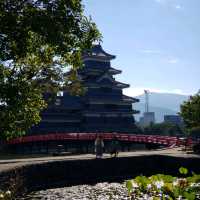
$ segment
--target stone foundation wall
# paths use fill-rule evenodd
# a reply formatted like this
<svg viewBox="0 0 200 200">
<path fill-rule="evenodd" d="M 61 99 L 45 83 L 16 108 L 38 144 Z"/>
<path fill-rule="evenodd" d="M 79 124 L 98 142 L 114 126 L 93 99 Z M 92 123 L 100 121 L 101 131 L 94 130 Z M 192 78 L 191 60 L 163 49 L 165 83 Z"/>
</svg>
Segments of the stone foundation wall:
<svg viewBox="0 0 200 200">
<path fill-rule="evenodd" d="M 9 171 L 5 171 L 0 173 L 0 189 L 10 189 L 16 193 L 16 194 L 20 194 L 34 190 L 72 185 L 91 183 L 95 183 L 103 181 L 122 181 L 128 178 L 132 178 L 138 175 L 150 175 L 158 173 L 162 173 L 174 175 L 178 175 L 178 169 L 182 166 L 187 168 L 191 171 L 198 173 L 200 173 L 200 158 L 188 158 L 153 155 L 151 156 L 141 156 L 129 157 L 111 158 L 99 160 L 94 159 L 82 160 L 77 160 L 57 161 L 35 164 L 28 165 L 14 169 Z"/>
</svg>

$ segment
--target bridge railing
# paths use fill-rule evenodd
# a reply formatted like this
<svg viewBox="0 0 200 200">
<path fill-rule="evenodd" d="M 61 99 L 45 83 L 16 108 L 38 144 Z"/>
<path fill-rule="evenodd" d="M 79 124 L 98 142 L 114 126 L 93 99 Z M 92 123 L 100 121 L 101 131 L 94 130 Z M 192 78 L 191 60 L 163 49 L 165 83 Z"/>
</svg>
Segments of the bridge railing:
<svg viewBox="0 0 200 200">
<path fill-rule="evenodd" d="M 161 144 L 169 146 L 175 145 L 177 146 L 182 144 L 178 137 L 169 136 L 151 135 L 130 134 L 114 133 L 56 133 L 52 134 L 40 135 L 36 135 L 26 136 L 14 139 L 11 140 L 6 143 L 9 144 L 16 144 L 27 143 L 45 141 L 72 140 L 88 141 L 95 140 L 97 136 L 98 135 L 99 135 L 105 140 L 112 140 L 116 138 L 120 141 L 135 142 L 142 143 L 146 143 Z"/>
</svg>

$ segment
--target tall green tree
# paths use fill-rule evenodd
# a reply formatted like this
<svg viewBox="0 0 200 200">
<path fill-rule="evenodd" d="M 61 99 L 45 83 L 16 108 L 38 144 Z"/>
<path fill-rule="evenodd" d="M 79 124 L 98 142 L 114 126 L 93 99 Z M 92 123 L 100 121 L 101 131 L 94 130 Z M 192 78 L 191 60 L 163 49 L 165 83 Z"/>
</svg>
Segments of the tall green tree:
<svg viewBox="0 0 200 200">
<path fill-rule="evenodd" d="M 80 82 L 77 77 L 77 69 L 82 66 L 81 59 L 81 52 L 85 49 L 91 48 L 93 42 L 100 40 L 101 36 L 95 24 L 92 20 L 85 17 L 83 13 L 83 6 L 80 0 L 0 0 L 0 138 L 10 138 L 18 136 L 33 125 L 40 121 L 40 111 L 45 108 L 46 104 L 42 97 L 43 91 L 50 91 L 55 93 L 64 87 L 71 88 L 71 91 L 77 94 L 81 93 Z M 67 67 L 71 70 L 70 75 L 67 79 L 63 76 L 63 70 Z"/>
<path fill-rule="evenodd" d="M 196 95 L 190 96 L 189 100 L 184 102 L 181 106 L 181 110 L 180 114 L 182 117 L 186 126 L 186 127 L 189 131 L 192 130 L 198 130 L 200 131 L 200 90 Z M 200 132 L 199 133 L 200 136 Z"/>
</svg>

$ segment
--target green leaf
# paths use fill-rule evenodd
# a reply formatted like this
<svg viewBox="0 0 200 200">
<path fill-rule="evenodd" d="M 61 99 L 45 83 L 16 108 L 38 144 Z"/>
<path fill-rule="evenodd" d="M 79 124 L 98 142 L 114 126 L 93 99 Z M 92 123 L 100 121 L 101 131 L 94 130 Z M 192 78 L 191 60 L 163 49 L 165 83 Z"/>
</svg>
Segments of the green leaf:
<svg viewBox="0 0 200 200">
<path fill-rule="evenodd" d="M 145 191 L 147 189 L 147 185 L 151 183 L 150 179 L 145 176 L 137 176 L 134 180 L 139 186 L 141 190 L 141 191 Z"/>
<path fill-rule="evenodd" d="M 196 198 L 196 196 L 194 192 L 189 192 L 191 193 L 187 192 L 184 192 L 183 196 L 188 200 L 195 200 Z"/>
<path fill-rule="evenodd" d="M 128 191 L 128 193 L 130 196 L 133 189 L 132 180 L 127 180 L 126 183 L 126 187 Z"/>
<path fill-rule="evenodd" d="M 180 191 L 178 187 L 174 187 L 173 189 L 173 193 L 174 197 L 178 198 L 180 195 Z"/>
<path fill-rule="evenodd" d="M 179 168 L 179 170 L 180 174 L 184 174 L 184 175 L 188 174 L 188 169 L 183 167 Z"/>
</svg>

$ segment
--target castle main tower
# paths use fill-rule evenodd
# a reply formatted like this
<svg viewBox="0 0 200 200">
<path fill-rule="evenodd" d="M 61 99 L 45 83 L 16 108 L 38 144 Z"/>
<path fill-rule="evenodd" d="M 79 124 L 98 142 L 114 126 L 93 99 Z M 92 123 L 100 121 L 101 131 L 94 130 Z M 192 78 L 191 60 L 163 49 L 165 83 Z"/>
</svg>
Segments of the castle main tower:
<svg viewBox="0 0 200 200">
<path fill-rule="evenodd" d="M 95 45 L 91 50 L 85 51 L 82 57 L 85 66 L 79 70 L 78 73 L 82 81 L 83 85 L 86 89 L 86 93 L 82 96 L 78 97 L 71 96 L 67 91 L 64 91 L 62 96 L 57 97 L 53 103 L 49 105 L 47 109 L 42 114 L 42 120 L 39 125 L 33 127 L 31 131 L 33 134 L 50 133 L 87 132 L 100 132 L 137 133 L 137 129 L 133 115 L 139 112 L 132 109 L 132 104 L 139 101 L 137 99 L 123 95 L 122 89 L 129 87 L 129 85 L 115 80 L 114 76 L 121 73 L 121 71 L 111 67 L 111 60 L 116 57 L 107 53 L 102 49 L 101 45 Z"/>
<path fill-rule="evenodd" d="M 82 114 L 84 119 L 84 123 L 82 125 L 84 131 L 89 132 L 99 131 L 102 132 L 134 132 L 135 128 L 135 123 L 133 115 L 138 112 L 132 109 L 132 104 L 139 101 L 137 99 L 123 95 L 122 89 L 130 87 L 129 85 L 124 83 L 119 82 L 115 80 L 114 75 L 120 74 L 121 71 L 111 67 L 111 60 L 116 57 L 107 53 L 102 49 L 101 45 L 95 45 L 91 50 L 84 53 L 83 57 L 83 61 L 85 66 L 80 72 L 85 88 L 86 87 L 87 91 L 84 97 L 84 109 Z"/>
</svg>

